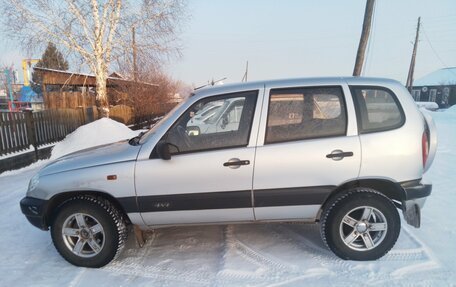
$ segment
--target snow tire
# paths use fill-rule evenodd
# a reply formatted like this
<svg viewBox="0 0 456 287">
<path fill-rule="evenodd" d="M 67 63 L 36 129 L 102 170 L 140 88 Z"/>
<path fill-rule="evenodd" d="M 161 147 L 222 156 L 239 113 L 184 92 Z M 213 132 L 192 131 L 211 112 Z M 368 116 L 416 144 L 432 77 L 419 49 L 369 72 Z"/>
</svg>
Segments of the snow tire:
<svg viewBox="0 0 456 287">
<path fill-rule="evenodd" d="M 322 238 L 329 249 L 342 259 L 347 260 L 357 260 L 362 261 L 375 260 L 383 256 L 390 251 L 395 244 L 400 232 L 401 223 L 398 212 L 394 204 L 389 198 L 375 190 L 368 188 L 355 188 L 341 194 L 336 195 L 323 210 L 320 220 L 320 230 Z M 376 245 L 374 240 L 369 241 L 370 247 L 364 240 L 362 232 L 358 232 L 358 228 L 369 226 L 369 222 L 362 220 L 362 216 L 354 221 L 352 217 L 347 215 L 355 213 L 359 208 L 362 212 L 363 208 L 374 210 L 378 216 L 373 215 L 381 222 L 384 221 L 384 231 L 371 231 L 367 230 L 368 238 L 373 239 L 375 235 L 377 239 Z M 351 242 L 357 243 L 348 239 L 348 235 L 344 237 L 343 229 L 344 230 L 347 218 L 352 227 L 348 226 L 348 228 L 352 228 L 353 236 L 360 244 L 357 246 Z M 359 246 L 366 243 L 364 248 Z M 372 226 L 376 223 L 372 223 Z"/>
<path fill-rule="evenodd" d="M 128 229 L 123 214 L 116 209 L 109 201 L 101 197 L 96 197 L 85 195 L 79 195 L 63 202 L 58 208 L 53 219 L 51 226 L 51 234 L 53 242 L 57 250 L 65 260 L 74 265 L 83 267 L 96 268 L 102 267 L 106 265 L 116 258 L 121 252 L 126 242 L 128 234 Z M 81 251 L 81 256 L 74 252 L 71 247 L 68 239 L 65 239 L 64 230 L 72 216 L 84 214 L 86 219 L 101 225 L 103 234 L 102 239 L 98 239 L 103 244 L 97 245 L 100 249 L 95 248 L 85 256 Z M 88 245 L 90 238 L 82 244 L 84 249 L 80 249 L 80 251 L 89 250 L 92 245 Z M 78 236 L 82 233 L 82 229 L 77 230 Z M 74 239 L 75 246 L 77 241 L 81 240 L 81 236 L 78 240 Z"/>
</svg>

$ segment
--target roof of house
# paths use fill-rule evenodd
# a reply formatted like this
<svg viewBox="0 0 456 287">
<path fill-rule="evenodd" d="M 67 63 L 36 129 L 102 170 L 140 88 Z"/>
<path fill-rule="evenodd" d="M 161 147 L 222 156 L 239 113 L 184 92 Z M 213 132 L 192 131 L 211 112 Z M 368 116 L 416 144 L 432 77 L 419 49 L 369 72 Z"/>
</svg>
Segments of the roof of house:
<svg viewBox="0 0 456 287">
<path fill-rule="evenodd" d="M 450 67 L 448 68 L 443 68 L 426 75 L 425 76 L 414 81 L 413 86 L 436 86 L 452 84 L 450 85 L 456 85 L 456 67 Z"/>
<path fill-rule="evenodd" d="M 77 73 L 39 67 L 34 67 L 34 71 L 39 71 L 43 76 L 43 84 L 62 85 L 90 86 L 96 86 L 96 80 L 94 75 L 82 73 Z M 112 73 L 107 79 L 107 85 L 137 85 L 153 87 L 157 87 L 159 85 L 143 82 L 136 82 L 131 80 L 123 79 L 120 74 L 116 73 Z"/>
</svg>

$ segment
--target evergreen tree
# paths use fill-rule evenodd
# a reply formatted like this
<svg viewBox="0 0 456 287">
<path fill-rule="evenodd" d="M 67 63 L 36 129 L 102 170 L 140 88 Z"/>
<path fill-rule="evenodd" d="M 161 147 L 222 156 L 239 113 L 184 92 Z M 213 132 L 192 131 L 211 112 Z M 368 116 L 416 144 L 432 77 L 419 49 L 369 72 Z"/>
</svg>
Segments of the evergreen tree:
<svg viewBox="0 0 456 287">
<path fill-rule="evenodd" d="M 56 47 L 53 43 L 49 42 L 48 45 L 41 58 L 35 66 L 36 67 L 40 67 L 64 71 L 68 70 L 69 66 L 68 61 L 64 58 L 62 54 Z M 32 87 L 35 92 L 40 93 L 41 91 L 41 80 L 42 82 L 41 76 L 39 72 L 34 71 L 32 74 Z"/>
</svg>

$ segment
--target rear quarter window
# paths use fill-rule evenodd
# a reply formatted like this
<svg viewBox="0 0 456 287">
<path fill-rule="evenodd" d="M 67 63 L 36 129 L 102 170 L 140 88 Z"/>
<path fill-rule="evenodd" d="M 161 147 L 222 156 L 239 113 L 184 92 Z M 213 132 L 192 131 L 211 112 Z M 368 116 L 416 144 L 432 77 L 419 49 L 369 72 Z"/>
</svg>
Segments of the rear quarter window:
<svg viewBox="0 0 456 287">
<path fill-rule="evenodd" d="M 405 121 L 405 116 L 402 108 L 395 94 L 389 89 L 382 87 L 351 86 L 350 89 L 352 93 L 356 107 L 358 123 L 358 128 L 360 133 L 366 133 L 384 131 L 395 129 L 401 127 Z"/>
</svg>

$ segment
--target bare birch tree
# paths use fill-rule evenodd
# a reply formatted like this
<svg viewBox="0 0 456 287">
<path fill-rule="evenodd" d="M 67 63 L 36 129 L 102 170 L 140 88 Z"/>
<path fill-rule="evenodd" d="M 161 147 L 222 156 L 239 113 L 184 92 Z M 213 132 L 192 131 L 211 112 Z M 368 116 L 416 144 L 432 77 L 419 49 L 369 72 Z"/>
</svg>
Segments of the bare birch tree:
<svg viewBox="0 0 456 287">
<path fill-rule="evenodd" d="M 130 65 L 131 61 L 132 39 L 132 29 L 136 31 L 136 39 L 135 50 L 144 56 L 152 58 L 158 61 L 178 51 L 177 38 L 179 23 L 182 17 L 184 9 L 184 0 L 146 0 L 138 1 L 116 0 L 0 0 L 3 14 L 1 18 L 5 28 L 4 33 L 10 37 L 20 41 L 24 48 L 35 48 L 52 42 L 76 56 L 96 77 L 97 104 L 102 116 L 109 116 L 109 106 L 106 87 L 109 69 L 113 61 L 120 59 Z"/>
</svg>

